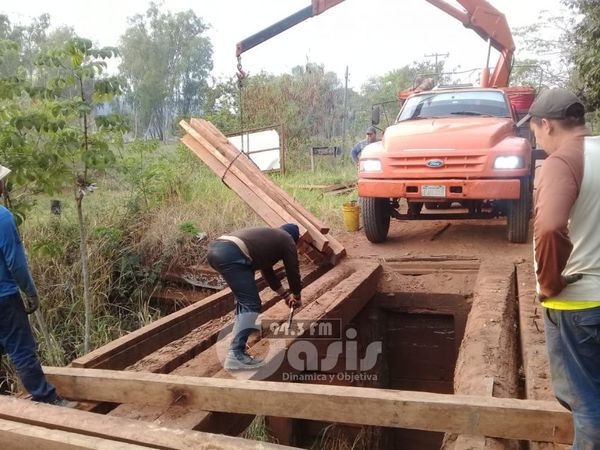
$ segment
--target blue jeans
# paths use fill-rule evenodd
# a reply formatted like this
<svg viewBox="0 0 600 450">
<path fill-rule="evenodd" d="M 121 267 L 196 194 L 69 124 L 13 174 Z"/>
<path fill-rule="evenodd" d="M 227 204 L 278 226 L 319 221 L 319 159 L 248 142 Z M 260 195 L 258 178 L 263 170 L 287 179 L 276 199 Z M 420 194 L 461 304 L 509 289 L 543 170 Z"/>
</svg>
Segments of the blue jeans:
<svg viewBox="0 0 600 450">
<path fill-rule="evenodd" d="M 246 344 L 249 336 L 253 330 L 258 329 L 255 323 L 257 317 L 261 309 L 261 302 L 255 280 L 255 273 L 250 259 L 232 242 L 216 240 L 210 244 L 207 257 L 209 264 L 224 278 L 234 295 L 236 320 L 233 332 L 234 336 L 231 343 L 230 350 L 237 355 L 246 352 Z"/>
<path fill-rule="evenodd" d="M 559 402 L 573 413 L 575 432 L 573 450 L 600 450 L 600 307 L 583 310 L 571 311 L 545 309 L 545 332 L 554 392 Z"/>
<path fill-rule="evenodd" d="M 20 294 L 0 297 L 0 342 L 1 350 L 7 353 L 15 367 L 23 385 L 32 396 L 33 400 L 43 402 L 54 402 L 57 397 L 54 386 L 47 381 L 43 373 L 40 362 L 36 353 L 36 345 Z"/>
</svg>

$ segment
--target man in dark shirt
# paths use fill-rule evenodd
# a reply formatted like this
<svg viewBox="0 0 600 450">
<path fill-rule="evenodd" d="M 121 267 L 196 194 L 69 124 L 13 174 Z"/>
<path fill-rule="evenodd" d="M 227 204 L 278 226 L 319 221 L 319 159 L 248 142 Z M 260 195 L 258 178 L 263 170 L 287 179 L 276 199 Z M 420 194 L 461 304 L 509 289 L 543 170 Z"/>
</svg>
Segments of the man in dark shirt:
<svg viewBox="0 0 600 450">
<path fill-rule="evenodd" d="M 240 230 L 220 237 L 210 244 L 207 257 L 210 265 L 221 274 L 234 294 L 236 317 L 231 345 L 224 365 L 226 369 L 233 370 L 258 368 L 263 362 L 249 355 L 246 350 L 246 343 L 251 332 L 257 328 L 255 322 L 261 309 L 261 302 L 255 280 L 255 271 L 260 270 L 263 277 L 272 289 L 280 295 L 291 308 L 301 306 L 301 281 L 296 244 L 299 238 L 299 227 L 294 224 L 286 224 L 278 228 L 252 228 Z M 284 289 L 272 268 L 279 260 L 283 261 L 289 285 L 289 290 Z"/>
<path fill-rule="evenodd" d="M 29 270 L 23 246 L 19 236 L 13 216 L 4 206 L 0 206 L 0 349 L 6 352 L 15 366 L 18 374 L 24 386 L 35 401 L 67 406 L 68 402 L 57 396 L 54 386 L 46 381 L 36 352 L 36 345 L 26 313 L 34 312 L 38 304 L 38 293 Z M 11 171 L 0 165 L 0 196 L 3 190 L 3 183 L 2 179 Z M 20 294 L 19 289 L 24 293 L 27 306 L 27 312 Z"/>
</svg>

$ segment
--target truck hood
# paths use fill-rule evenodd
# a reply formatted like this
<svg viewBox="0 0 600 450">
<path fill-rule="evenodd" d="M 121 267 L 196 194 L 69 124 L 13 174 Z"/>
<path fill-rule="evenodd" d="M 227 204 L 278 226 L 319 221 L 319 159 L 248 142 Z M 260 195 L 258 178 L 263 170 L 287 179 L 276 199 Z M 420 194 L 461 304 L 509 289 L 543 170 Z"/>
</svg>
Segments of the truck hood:
<svg viewBox="0 0 600 450">
<path fill-rule="evenodd" d="M 401 122 L 386 128 L 383 143 L 385 151 L 428 149 L 462 149 L 466 150 L 487 149 L 491 148 L 507 137 L 514 135 L 514 122 L 509 118 L 485 117 L 455 117 L 451 118 L 409 120 Z"/>
</svg>

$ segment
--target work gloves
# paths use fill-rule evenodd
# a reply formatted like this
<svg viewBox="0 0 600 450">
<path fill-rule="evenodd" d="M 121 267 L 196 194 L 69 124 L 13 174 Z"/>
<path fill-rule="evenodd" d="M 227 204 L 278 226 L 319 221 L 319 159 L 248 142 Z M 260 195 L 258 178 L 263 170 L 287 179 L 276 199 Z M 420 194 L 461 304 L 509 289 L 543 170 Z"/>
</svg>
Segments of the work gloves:
<svg viewBox="0 0 600 450">
<path fill-rule="evenodd" d="M 32 297 L 28 296 L 24 296 L 23 298 L 24 308 L 27 315 L 34 313 L 38 308 L 39 306 L 39 298 L 36 296 Z"/>
</svg>

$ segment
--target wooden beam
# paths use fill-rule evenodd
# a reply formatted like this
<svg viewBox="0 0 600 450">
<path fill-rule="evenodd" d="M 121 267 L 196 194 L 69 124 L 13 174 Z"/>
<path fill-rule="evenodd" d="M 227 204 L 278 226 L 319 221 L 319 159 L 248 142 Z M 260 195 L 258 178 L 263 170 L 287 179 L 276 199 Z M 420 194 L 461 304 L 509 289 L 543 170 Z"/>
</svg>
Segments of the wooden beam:
<svg viewBox="0 0 600 450">
<path fill-rule="evenodd" d="M 73 361 L 70 365 L 77 367 L 123 369 L 138 361 L 149 354 L 190 332 L 201 325 L 226 314 L 233 309 L 233 293 L 227 288 L 176 312 L 155 321 L 148 325 L 119 338 Z M 259 289 L 265 288 L 266 283 L 258 274 L 256 278 Z M 283 277 L 283 268 L 276 272 L 279 278 Z"/>
<path fill-rule="evenodd" d="M 513 264 L 494 261 L 484 261 L 480 267 L 475 286 L 472 303 L 455 368 L 454 385 L 454 393 L 466 395 L 485 395 L 510 398 L 518 396 L 518 377 L 519 365 L 516 323 L 515 269 Z M 478 440 L 466 436 L 461 438 L 459 444 L 452 447 L 443 446 L 442 449 L 452 448 L 458 450 L 473 448 L 484 450 L 519 448 L 518 442 L 509 443 L 501 442 L 489 435 L 482 446 Z"/>
<path fill-rule="evenodd" d="M 174 403 L 216 411 L 298 418 L 355 424 L 415 429 L 497 437 L 501 438 L 569 443 L 573 437 L 571 413 L 553 402 L 472 396 L 439 394 L 382 389 L 302 384 L 234 379 L 206 378 L 87 369 L 45 367 L 44 371 L 61 395 L 72 399 L 169 405 Z"/>
<path fill-rule="evenodd" d="M 184 144 L 197 156 L 219 177 L 263 220 L 271 226 L 279 226 L 294 220 L 292 217 L 280 208 L 277 208 L 275 204 L 264 202 L 260 195 L 249 188 L 243 179 L 239 178 L 239 171 L 235 170 L 227 169 L 228 165 L 220 160 L 207 150 L 202 144 L 189 134 L 187 134 L 180 140 Z M 301 232 L 306 235 L 306 229 Z"/>
<path fill-rule="evenodd" d="M 271 196 L 283 203 L 288 204 L 296 211 L 314 224 L 321 233 L 326 234 L 329 232 L 329 227 L 323 223 L 306 209 L 289 194 L 285 191 L 277 186 L 270 180 L 266 178 L 260 169 L 248 158 L 244 158 L 240 163 L 246 167 L 249 173 L 251 173 L 259 179 Z M 210 122 L 205 120 L 192 118 L 190 122 L 192 126 L 198 130 L 208 130 L 206 137 L 218 148 L 222 151 L 228 153 L 229 157 L 233 158 L 237 157 L 240 152 L 221 132 L 221 131 Z"/>
<path fill-rule="evenodd" d="M 323 252 L 328 246 L 328 239 L 309 221 L 287 205 L 276 201 L 268 191 L 264 190 L 259 180 L 265 175 L 261 173 L 255 178 L 243 171 L 236 162 L 241 160 L 228 159 L 213 146 L 206 138 L 190 125 L 182 120 L 179 125 L 188 133 L 181 141 L 203 160 L 202 151 L 211 155 L 222 165 L 216 173 L 220 176 L 231 173 L 237 177 L 244 186 L 239 193 L 238 188 L 232 185 L 232 189 L 242 198 L 249 196 L 253 193 L 258 199 L 247 203 L 252 208 L 271 226 L 281 226 L 280 221 L 297 223 L 300 228 L 300 234 L 306 239 L 307 235 L 318 250 Z M 272 220 L 269 215 L 263 216 L 256 208 L 261 202 L 277 214 L 278 219 Z M 195 142 L 190 142 L 189 135 Z"/>
<path fill-rule="evenodd" d="M 247 158 L 239 158 L 235 161 L 245 168 L 246 173 L 257 183 L 265 194 L 283 207 L 301 223 L 311 230 L 311 236 L 319 241 L 322 235 L 320 233 L 326 234 L 330 229 L 319 220 L 284 190 L 279 187 L 265 176 L 252 161 Z M 227 155 L 227 159 L 232 161 L 238 157 L 240 153 L 218 129 L 208 121 L 193 118 L 191 121 L 191 126 L 202 133 L 202 137 L 210 142 L 215 148 L 219 149 L 222 153 Z M 332 254 L 330 260 L 334 265 L 346 255 L 345 248 L 335 239 L 329 236 L 326 238 L 328 242 L 328 246 Z M 313 232 L 313 226 L 317 228 Z"/>
<path fill-rule="evenodd" d="M 0 419 L 0 440 L 2 443 L 2 448 L 6 450 L 24 450 L 33 449 L 56 450 L 107 450 L 111 449 L 118 450 L 141 450 L 150 448 L 150 447 L 113 441 L 108 439 L 97 438 L 63 431 L 48 429 L 42 427 L 13 422 Z"/>
<path fill-rule="evenodd" d="M 79 440 L 85 439 L 88 444 L 110 440 L 104 448 L 108 450 L 122 448 L 127 449 L 140 448 L 189 450 L 212 449 L 281 449 L 281 446 L 201 432 L 169 428 L 150 423 L 89 413 L 73 409 L 55 406 L 3 396 L 0 399 L 0 438 L 3 450 L 13 448 L 24 449 L 41 448 L 45 449 L 86 448 L 101 448 L 99 447 L 68 447 L 67 443 L 75 444 L 74 435 Z M 14 447 L 10 445 L 7 430 L 11 431 L 19 438 Z M 29 442 L 33 445 L 24 445 Z"/>
</svg>

